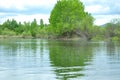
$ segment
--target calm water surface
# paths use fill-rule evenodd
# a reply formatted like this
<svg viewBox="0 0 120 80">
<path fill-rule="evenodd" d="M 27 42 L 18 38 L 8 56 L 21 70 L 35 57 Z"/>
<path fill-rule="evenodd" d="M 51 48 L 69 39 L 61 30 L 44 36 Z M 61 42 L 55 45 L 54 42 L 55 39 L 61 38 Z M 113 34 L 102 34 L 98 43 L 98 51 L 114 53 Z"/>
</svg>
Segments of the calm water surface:
<svg viewBox="0 0 120 80">
<path fill-rule="evenodd" d="M 54 41 L 35 39 L 21 39 L 19 40 L 0 40 L 0 80 L 120 80 L 120 42 L 90 42 L 70 41 Z"/>
</svg>

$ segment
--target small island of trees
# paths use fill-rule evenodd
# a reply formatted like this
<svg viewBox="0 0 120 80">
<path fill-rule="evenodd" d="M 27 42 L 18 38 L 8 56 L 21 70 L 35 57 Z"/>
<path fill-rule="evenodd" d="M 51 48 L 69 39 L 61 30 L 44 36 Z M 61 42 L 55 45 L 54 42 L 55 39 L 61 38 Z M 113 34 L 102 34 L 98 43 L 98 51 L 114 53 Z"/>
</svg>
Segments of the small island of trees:
<svg viewBox="0 0 120 80">
<path fill-rule="evenodd" d="M 32 22 L 23 22 L 25 23 L 18 22 L 15 20 L 14 19 L 10 20 L 9 19 L 4 22 L 5 23 L 0 24 L 0 38 L 11 37 L 15 36 L 25 38 L 38 38 L 55 39 L 75 39 L 92 40 L 114 40 L 112 41 L 118 40 L 116 41 L 120 40 L 120 19 L 114 19 L 110 22 L 100 26 L 94 25 L 94 19 L 90 13 L 86 12 L 85 13 L 85 8 L 83 4 L 80 0 L 58 0 L 51 12 L 49 20 L 50 23 L 45 25 L 43 19 L 40 19 L 39 25 L 35 18 Z"/>
</svg>

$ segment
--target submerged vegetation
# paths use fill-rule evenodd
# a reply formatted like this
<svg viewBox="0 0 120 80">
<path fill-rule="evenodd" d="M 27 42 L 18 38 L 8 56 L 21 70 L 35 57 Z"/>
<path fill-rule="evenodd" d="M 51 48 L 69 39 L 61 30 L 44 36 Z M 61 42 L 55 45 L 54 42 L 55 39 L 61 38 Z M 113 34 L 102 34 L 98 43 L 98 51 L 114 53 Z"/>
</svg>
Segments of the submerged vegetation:
<svg viewBox="0 0 120 80">
<path fill-rule="evenodd" d="M 14 19 L 10 20 L 9 19 L 2 24 L 0 26 L 0 37 L 12 37 L 14 36 L 26 38 L 42 38 L 59 39 L 70 39 L 77 38 L 85 40 L 120 40 L 120 19 L 115 19 L 108 23 L 104 25 L 100 26 L 94 25 L 94 19 L 91 14 L 90 14 L 87 12 L 85 12 L 83 3 L 78 0 L 58 0 L 53 9 L 51 12 L 49 22 L 51 23 L 49 24 L 44 24 L 44 23 L 43 19 L 40 19 L 39 25 L 35 18 L 32 22 L 23 22 L 25 23 L 18 22 L 15 20 Z"/>
</svg>

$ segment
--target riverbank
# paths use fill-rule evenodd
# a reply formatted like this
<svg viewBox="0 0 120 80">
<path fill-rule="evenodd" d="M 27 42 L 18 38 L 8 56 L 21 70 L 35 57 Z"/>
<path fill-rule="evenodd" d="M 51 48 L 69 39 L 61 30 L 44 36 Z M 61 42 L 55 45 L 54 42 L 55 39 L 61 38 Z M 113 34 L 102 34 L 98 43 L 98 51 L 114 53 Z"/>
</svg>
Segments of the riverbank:
<svg viewBox="0 0 120 80">
<path fill-rule="evenodd" d="M 103 39 L 99 38 L 101 39 L 97 38 L 92 38 L 91 40 L 87 40 L 86 38 L 78 36 L 66 37 L 60 37 L 50 36 L 52 35 L 48 36 L 49 35 L 45 36 L 35 36 L 37 37 L 30 36 L 16 35 L 0 35 L 0 39 L 42 39 L 53 40 L 57 40 L 70 41 L 117 41 L 119 40 L 115 40 L 110 38 L 106 39 Z"/>
<path fill-rule="evenodd" d="M 39 36 L 35 37 L 29 36 L 15 35 L 11 36 L 5 35 L 0 35 L 0 39 L 42 39 L 55 40 L 78 40 L 87 41 L 85 39 L 78 37 L 70 37 L 72 38 L 64 37 L 58 37 L 60 38 L 56 37 L 52 37 L 50 36 L 48 37 L 49 36 L 44 37 L 46 36 L 42 37 Z"/>
<path fill-rule="evenodd" d="M 34 38 L 31 36 L 27 36 L 25 37 L 20 35 L 18 36 L 19 35 L 15 36 L 17 35 L 12 36 L 4 35 L 0 35 L 0 39 L 7 39 L 12 38 L 10 39 L 17 38 Z"/>
</svg>

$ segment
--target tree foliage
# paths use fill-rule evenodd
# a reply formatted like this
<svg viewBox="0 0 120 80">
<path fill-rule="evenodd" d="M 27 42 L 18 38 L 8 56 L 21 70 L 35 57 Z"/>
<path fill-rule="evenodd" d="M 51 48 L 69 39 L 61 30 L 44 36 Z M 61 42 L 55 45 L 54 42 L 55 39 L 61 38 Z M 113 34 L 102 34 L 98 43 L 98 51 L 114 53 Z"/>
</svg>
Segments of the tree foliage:
<svg viewBox="0 0 120 80">
<path fill-rule="evenodd" d="M 105 32 L 106 30 L 105 35 L 105 37 L 110 39 L 113 40 L 111 39 L 117 40 L 115 39 L 119 40 L 118 39 L 120 40 L 119 38 L 120 36 L 120 19 L 118 18 L 116 19 L 112 19 L 111 22 L 110 22 L 105 25 L 105 30 L 106 28 Z"/>
<path fill-rule="evenodd" d="M 38 24 L 37 23 L 36 19 L 35 19 L 31 22 L 25 22 L 23 23 L 19 22 L 19 23 L 15 20 L 14 19 L 10 20 L 9 19 L 7 20 L 1 25 L 0 26 L 0 35 L 10 35 L 8 36 L 12 35 L 10 36 L 15 35 L 22 35 L 24 37 L 29 37 L 27 36 L 36 37 L 37 34 L 38 36 L 38 34 L 43 32 L 44 34 L 45 32 L 45 30 L 40 30 L 44 28 L 40 28 Z M 41 18 L 42 22 L 41 24 L 43 27 L 44 23 L 42 19 Z M 47 35 L 47 32 L 46 33 Z"/>
<path fill-rule="evenodd" d="M 31 23 L 30 31 L 32 36 L 35 37 L 36 37 L 36 33 L 37 29 L 38 25 L 37 27 L 37 22 L 35 18 Z"/>
<path fill-rule="evenodd" d="M 81 23 L 82 25 L 85 24 L 83 25 L 87 24 L 83 22 L 86 22 L 86 18 L 90 18 L 92 19 L 91 16 L 91 15 L 84 11 L 84 6 L 82 2 L 79 1 L 81 0 L 58 0 L 52 11 L 50 16 L 50 20 L 49 20 L 52 27 L 53 31 L 54 32 L 59 35 L 62 35 L 69 34 L 69 35 L 75 31 L 75 29 L 78 29 L 78 27 L 83 27 L 79 24 Z M 94 20 L 91 20 L 91 23 L 89 20 L 88 24 L 89 23 L 88 25 L 93 23 L 92 21 Z"/>
<path fill-rule="evenodd" d="M 59 33 L 61 34 L 66 32 L 70 32 L 74 29 L 76 24 L 82 20 L 86 15 L 85 10 L 84 12 L 84 7 L 82 3 L 83 2 L 81 2 L 78 0 L 58 0 L 51 13 L 50 19 L 50 23 L 53 28 L 53 30 L 54 32 L 59 34 Z"/>
<path fill-rule="evenodd" d="M 44 26 L 44 24 L 43 19 L 40 19 L 40 28 L 43 28 Z"/>
<path fill-rule="evenodd" d="M 8 20 L 3 23 L 4 28 L 9 28 L 7 29 L 14 30 L 15 32 L 15 30 L 18 26 L 18 25 L 17 21 L 13 19 L 11 20 L 8 19 Z"/>
</svg>

